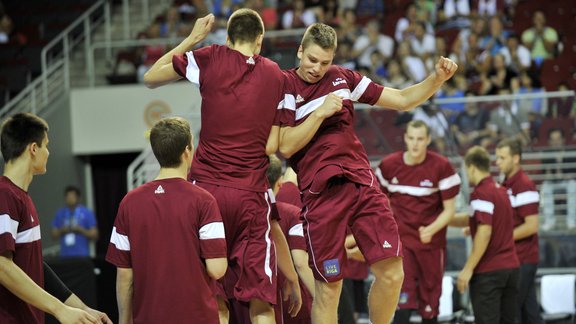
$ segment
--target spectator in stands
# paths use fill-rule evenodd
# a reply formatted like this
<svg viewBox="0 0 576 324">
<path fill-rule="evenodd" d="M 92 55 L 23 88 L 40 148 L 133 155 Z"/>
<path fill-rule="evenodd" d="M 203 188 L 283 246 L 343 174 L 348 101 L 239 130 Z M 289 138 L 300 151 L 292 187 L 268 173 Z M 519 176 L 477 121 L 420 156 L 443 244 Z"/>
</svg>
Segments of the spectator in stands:
<svg viewBox="0 0 576 324">
<path fill-rule="evenodd" d="M 144 75 L 148 70 L 158 59 L 164 55 L 166 49 L 164 45 L 159 44 L 157 45 L 146 45 L 142 54 L 142 64 L 138 67 L 137 76 L 139 82 L 143 82 Z M 153 23 L 148 29 L 145 37 L 152 39 L 160 38 L 160 23 Z"/>
<path fill-rule="evenodd" d="M 343 10 L 341 16 L 340 23 L 337 30 L 338 36 L 338 43 L 347 42 L 354 44 L 357 38 L 363 33 L 356 23 L 356 14 L 354 9 L 347 8 Z"/>
<path fill-rule="evenodd" d="M 408 37 L 413 34 L 416 21 L 417 21 L 417 12 L 415 4 L 412 3 L 407 6 L 406 11 L 406 16 L 401 18 L 397 22 L 395 32 L 395 40 L 399 43 L 410 38 Z"/>
<path fill-rule="evenodd" d="M 178 7 L 172 5 L 167 11 L 163 20 L 160 24 L 159 36 L 164 38 L 180 36 L 185 36 L 189 28 L 180 18 Z"/>
<path fill-rule="evenodd" d="M 491 142 L 490 137 L 490 129 L 487 127 L 490 116 L 489 111 L 479 108 L 478 103 L 474 102 L 465 102 L 465 111 L 458 114 L 454 122 L 451 126 L 452 131 L 455 135 L 458 142 L 459 146 L 465 148 L 471 145 L 479 145 L 486 148 Z M 467 91 L 466 96 L 468 99 L 476 95 L 473 92 Z"/>
<path fill-rule="evenodd" d="M 81 194 L 80 189 L 74 186 L 67 186 L 64 191 L 65 200 L 66 206 L 58 210 L 52 223 L 52 236 L 56 239 L 60 240 L 60 256 L 65 257 L 90 257 L 90 241 L 94 241 L 98 239 L 98 229 L 96 219 L 92 210 L 80 204 L 80 200 Z"/>
<path fill-rule="evenodd" d="M 546 18 L 543 11 L 538 10 L 533 13 L 533 26 L 522 33 L 522 42 L 531 52 L 531 56 L 538 66 L 545 59 L 553 57 L 555 53 L 556 46 L 558 42 L 558 35 L 555 29 L 546 25 Z"/>
<path fill-rule="evenodd" d="M 449 124 L 445 116 L 434 102 L 428 102 L 415 109 L 412 120 L 419 120 L 424 122 L 428 126 L 430 135 L 434 148 L 442 155 L 446 150 L 447 145 L 451 144 L 449 136 Z"/>
<path fill-rule="evenodd" d="M 371 62 L 370 68 L 372 75 L 373 75 L 379 79 L 379 83 L 382 84 L 384 80 L 384 79 L 387 75 L 386 64 L 389 60 L 381 55 L 378 51 L 374 51 L 370 56 Z"/>
<path fill-rule="evenodd" d="M 507 44 L 506 42 L 509 32 L 503 29 L 503 24 L 501 18 L 497 16 L 492 16 L 489 21 L 489 34 L 480 40 L 480 47 L 488 51 L 491 56 L 498 54 L 503 47 Z"/>
<path fill-rule="evenodd" d="M 450 80 L 446 82 L 436 96 L 437 99 L 442 99 L 447 98 L 451 99 L 460 98 L 464 99 L 466 88 L 466 81 L 463 76 L 459 75 L 454 77 Z M 457 115 L 465 111 L 465 104 L 463 101 L 457 103 L 439 104 L 440 108 L 446 115 L 446 116 L 451 123 L 454 121 Z M 460 87 L 457 86 L 457 83 L 460 84 Z M 464 88 L 462 88 L 462 84 L 464 84 Z"/>
<path fill-rule="evenodd" d="M 383 16 L 384 12 L 384 1 L 378 0 L 357 0 L 356 12 L 359 17 L 371 17 L 375 16 L 379 18 L 379 19 Z"/>
<path fill-rule="evenodd" d="M 531 56 L 530 52 L 526 47 L 521 44 L 517 35 L 515 34 L 510 34 L 506 41 L 506 45 L 500 49 L 499 54 L 504 56 L 506 66 L 510 68 L 515 72 L 520 73 L 529 69 L 531 65 Z"/>
<path fill-rule="evenodd" d="M 438 9 L 436 24 L 441 28 L 464 27 L 468 27 L 470 23 L 469 17 L 470 15 L 470 0 L 443 0 L 438 6 L 437 11 Z"/>
<path fill-rule="evenodd" d="M 521 142 L 513 138 L 508 138 L 498 143 L 496 150 L 496 165 L 505 178 L 501 185 L 506 188 L 514 211 L 514 226 L 513 237 L 515 241 L 517 255 L 520 262 L 520 275 L 518 299 L 518 317 L 519 323 L 534 324 L 543 324 L 536 295 L 535 279 L 539 260 L 538 230 L 539 194 L 534 183 L 521 168 L 522 146 Z"/>
<path fill-rule="evenodd" d="M 304 0 L 295 0 L 292 5 L 293 7 L 285 12 L 282 16 L 282 27 L 285 29 L 304 28 L 316 22 L 316 16 L 313 10 L 305 8 Z"/>
<path fill-rule="evenodd" d="M 339 25 L 340 15 L 339 16 L 340 10 L 338 4 L 336 0 L 326 0 L 322 5 L 317 11 L 317 13 L 319 16 L 319 21 L 332 26 L 336 26 Z"/>
<path fill-rule="evenodd" d="M 468 36 L 468 42 L 467 40 L 468 47 L 466 51 L 462 57 L 463 57 L 465 63 L 465 73 L 468 78 L 473 79 L 478 78 L 478 75 L 483 76 L 487 73 L 491 65 L 491 61 L 489 55 L 479 45 L 479 40 L 478 35 L 474 33 L 470 33 Z"/>
<path fill-rule="evenodd" d="M 414 84 L 405 74 L 399 62 L 395 59 L 389 61 L 386 67 L 387 73 L 387 77 L 383 79 L 383 84 L 387 87 L 396 88 L 400 88 L 402 89 Z"/>
<path fill-rule="evenodd" d="M 436 25 L 437 17 L 437 6 L 434 0 L 416 0 L 414 1 L 416 8 L 418 21 L 425 21 L 430 22 L 432 26 Z"/>
<path fill-rule="evenodd" d="M 566 225 L 569 230 L 576 228 L 576 167 L 563 167 L 567 164 L 576 164 L 576 157 L 566 157 L 566 144 L 564 130 L 559 129 L 550 129 L 548 137 L 548 147 L 552 150 L 555 157 L 551 159 L 546 159 L 541 162 L 545 166 L 546 172 L 546 180 L 543 181 L 541 189 L 542 193 L 542 209 L 544 221 L 543 229 L 550 230 L 555 227 L 557 219 L 557 215 L 555 194 L 566 194 L 566 206 L 565 210 L 566 216 Z"/>
<path fill-rule="evenodd" d="M 486 34 L 486 20 L 482 17 L 474 17 L 471 22 L 470 26 L 467 28 L 461 29 L 457 36 L 452 45 L 452 52 L 461 53 L 466 53 L 470 47 L 469 42 L 469 34 L 476 34 L 476 40 L 484 38 Z"/>
<path fill-rule="evenodd" d="M 245 7 L 255 10 L 261 17 L 263 21 L 266 30 L 273 30 L 277 29 L 278 23 L 277 9 L 273 4 L 268 4 L 263 0 L 245 0 Z"/>
<path fill-rule="evenodd" d="M 377 51 L 386 58 L 392 58 L 394 51 L 394 40 L 390 37 L 381 33 L 380 32 L 380 25 L 377 20 L 370 20 L 365 27 L 365 33 L 357 38 L 354 44 L 352 56 L 358 57 L 358 62 L 360 66 L 371 66 L 371 61 L 370 57 L 373 51 Z"/>
<path fill-rule="evenodd" d="M 410 44 L 412 53 L 417 56 L 421 58 L 424 62 L 432 55 L 436 52 L 436 43 L 435 38 L 433 35 L 426 32 L 426 23 L 423 21 L 417 21 L 414 25 L 414 32 L 409 39 Z"/>
<path fill-rule="evenodd" d="M 485 17 L 489 17 L 500 16 L 504 8 L 504 0 L 476 0 L 472 2 L 476 4 L 473 10 L 477 15 Z"/>
<path fill-rule="evenodd" d="M 212 13 L 217 17 L 223 17 L 227 20 L 234 11 L 239 8 L 245 0 L 212 0 Z"/>
<path fill-rule="evenodd" d="M 546 117 L 553 118 L 574 118 L 576 115 L 576 101 L 573 96 L 567 96 L 565 97 L 554 97 L 549 99 L 547 112 L 546 113 Z M 557 91 L 569 91 L 570 87 L 566 81 L 562 81 L 559 85 Z"/>
<path fill-rule="evenodd" d="M 498 93 L 502 89 L 514 89 L 518 87 L 518 74 L 510 68 L 506 66 L 504 56 L 500 54 L 497 54 L 491 58 L 491 68 L 485 73 L 481 75 L 482 83 L 480 91 L 480 95 L 493 95 Z"/>
<path fill-rule="evenodd" d="M 11 18 L 5 13 L 1 13 L 0 16 L 0 44 L 8 43 L 10 40 L 10 36 L 12 32 L 13 26 Z"/>
<path fill-rule="evenodd" d="M 352 55 L 352 45 L 349 41 L 338 42 L 338 48 L 334 60 L 334 64 L 339 65 L 346 68 L 354 70 L 357 68 L 357 58 Z"/>
<path fill-rule="evenodd" d="M 484 148 L 478 147 L 473 147 L 466 154 L 464 159 L 466 172 L 470 182 L 474 187 L 474 191 L 470 194 L 471 216 L 466 213 L 457 215 L 450 225 L 461 227 L 469 226 L 473 242 L 471 253 L 458 276 L 457 283 L 458 290 L 463 294 L 470 285 L 470 297 L 474 311 L 475 323 L 481 324 L 504 323 L 512 324 L 516 323 L 517 313 L 516 309 L 518 292 L 519 262 L 516 252 L 512 233 L 514 226 L 514 212 L 505 189 L 495 183 L 490 174 L 490 156 Z"/>
<path fill-rule="evenodd" d="M 401 65 L 404 74 L 408 76 L 411 83 L 416 83 L 422 81 L 426 77 L 427 73 L 425 65 L 421 58 L 412 54 L 411 51 L 410 44 L 406 41 L 399 44 L 397 51 L 397 58 Z"/>
<path fill-rule="evenodd" d="M 434 41 L 435 45 L 435 51 L 430 54 L 432 55 L 428 55 L 424 62 L 426 67 L 427 71 L 433 71 L 435 62 L 437 62 L 440 57 L 447 57 L 451 59 L 453 58 L 447 51 L 445 38 L 441 37 L 435 37 Z M 463 74 L 464 69 L 460 69 L 455 73 L 459 74 Z M 458 61 L 458 57 L 454 57 L 453 61 Z"/>
<path fill-rule="evenodd" d="M 547 102 L 544 98 L 530 98 L 528 99 L 519 99 L 518 101 L 519 109 L 523 111 L 528 115 L 531 128 L 531 137 L 536 139 L 538 136 L 538 129 L 541 124 L 547 108 L 546 106 Z M 528 72 L 522 72 L 519 77 L 518 88 L 512 89 L 514 93 L 523 94 L 542 94 L 546 91 L 542 88 L 534 85 L 533 84 L 537 82 Z"/>
<path fill-rule="evenodd" d="M 491 131 L 491 136 L 493 141 L 496 142 L 506 138 L 513 138 L 519 140 L 523 143 L 526 144 L 530 142 L 530 125 L 529 118 L 526 112 L 520 109 L 516 101 L 507 99 L 503 100 L 499 100 L 500 104 L 497 109 L 492 110 L 489 123 L 489 127 Z M 506 89 L 501 89 L 498 94 L 502 95 L 506 95 L 510 94 L 510 90 Z"/>
</svg>

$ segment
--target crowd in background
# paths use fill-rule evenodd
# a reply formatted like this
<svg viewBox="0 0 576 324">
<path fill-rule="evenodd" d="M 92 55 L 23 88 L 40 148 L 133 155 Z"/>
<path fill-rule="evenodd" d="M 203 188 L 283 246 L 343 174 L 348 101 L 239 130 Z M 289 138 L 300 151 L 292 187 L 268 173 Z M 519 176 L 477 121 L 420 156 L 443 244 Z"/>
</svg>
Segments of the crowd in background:
<svg viewBox="0 0 576 324">
<path fill-rule="evenodd" d="M 434 70 L 434 65 L 440 56 L 448 57 L 460 66 L 456 76 L 446 83 L 435 98 L 463 98 L 467 96 L 535 93 L 573 89 L 573 85 L 564 80 L 555 80 L 547 90 L 541 81 L 543 62 L 566 54 L 570 50 L 568 37 L 547 24 L 546 12 L 536 9 L 532 12 L 532 24 L 525 28 L 514 25 L 517 4 L 522 0 L 427 0 L 406 1 L 344 0 L 244 0 L 215 0 L 209 1 L 175 0 L 172 6 L 156 18 L 147 29 L 139 34 L 138 38 L 186 37 L 195 19 L 207 12 L 213 12 L 218 18 L 217 29 L 206 42 L 226 44 L 226 21 L 232 11 L 241 7 L 253 8 L 261 15 L 268 31 L 303 28 L 315 22 L 323 22 L 336 27 L 338 35 L 338 48 L 334 63 L 358 71 L 383 85 L 395 88 L 403 88 L 421 81 Z M 573 98 L 555 98 L 485 103 L 426 105 L 417 109 L 411 118 L 425 120 L 433 129 L 435 149 L 446 152 L 446 146 L 454 144 L 463 149 L 475 143 L 489 148 L 502 138 L 515 136 L 526 144 L 535 143 L 539 140 L 539 127 L 546 118 L 575 118 L 576 108 Z M 148 45 L 127 56 L 137 65 L 137 75 L 141 76 L 167 49 L 162 45 Z M 286 46 L 286 40 L 271 40 L 264 49 L 264 55 L 273 52 L 275 47 Z M 287 43 L 296 50 L 298 43 Z M 118 73 L 118 63 L 113 72 Z"/>
</svg>

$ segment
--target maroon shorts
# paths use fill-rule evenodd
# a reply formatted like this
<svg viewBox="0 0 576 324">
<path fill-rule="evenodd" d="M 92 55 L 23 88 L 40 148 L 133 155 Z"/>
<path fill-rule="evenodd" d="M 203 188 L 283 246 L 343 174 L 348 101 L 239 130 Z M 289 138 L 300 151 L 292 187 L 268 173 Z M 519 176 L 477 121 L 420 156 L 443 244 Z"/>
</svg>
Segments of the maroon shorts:
<svg viewBox="0 0 576 324">
<path fill-rule="evenodd" d="M 249 301 L 253 299 L 259 299 L 274 304 L 276 303 L 276 263 L 274 243 L 270 235 L 271 226 L 270 217 L 272 206 L 268 193 L 243 190 L 204 183 L 194 182 L 211 193 L 217 200 L 224 224 L 228 253 L 228 269 L 224 277 L 220 281 L 227 300 L 232 298 L 242 301 Z M 216 289 L 216 294 L 222 296 L 222 290 Z"/>
<path fill-rule="evenodd" d="M 342 177 L 332 177 L 322 191 L 313 193 L 307 189 L 303 195 L 304 208 L 303 212 L 305 237 L 307 241 L 310 265 L 316 279 L 327 282 L 339 281 L 343 278 L 341 266 L 345 264 L 346 256 L 344 245 L 348 225 L 353 234 L 359 247 L 366 259 L 369 266 L 381 260 L 396 256 L 402 256 L 402 248 L 398 232 L 398 228 L 393 216 L 388 199 L 376 185 L 369 186 L 357 184 Z"/>
<path fill-rule="evenodd" d="M 404 250 L 403 267 L 405 276 L 399 300 L 399 308 L 404 309 L 417 309 L 424 320 L 439 316 L 439 302 L 442 291 L 442 283 L 445 265 L 445 249 L 423 247 L 422 249 L 409 248 L 404 245 Z"/>
</svg>

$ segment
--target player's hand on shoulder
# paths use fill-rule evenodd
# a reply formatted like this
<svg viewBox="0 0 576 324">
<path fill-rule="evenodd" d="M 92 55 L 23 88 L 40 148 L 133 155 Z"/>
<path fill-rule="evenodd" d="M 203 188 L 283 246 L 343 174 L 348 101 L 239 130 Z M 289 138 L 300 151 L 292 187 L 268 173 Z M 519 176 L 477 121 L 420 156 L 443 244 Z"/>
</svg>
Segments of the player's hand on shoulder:
<svg viewBox="0 0 576 324">
<path fill-rule="evenodd" d="M 441 81 L 445 81 L 449 79 L 454 75 L 458 68 L 458 66 L 455 62 L 448 58 L 441 56 L 437 63 L 436 62 L 435 69 L 436 75 Z"/>
<path fill-rule="evenodd" d="M 201 40 L 205 38 L 211 31 L 215 21 L 215 18 L 213 14 L 209 14 L 201 18 L 197 19 L 192 30 L 190 34 L 190 37 L 199 39 Z"/>
<path fill-rule="evenodd" d="M 319 118 L 329 118 L 342 109 L 343 98 L 338 96 L 333 93 L 329 93 L 326 97 L 323 103 L 315 112 Z"/>
</svg>

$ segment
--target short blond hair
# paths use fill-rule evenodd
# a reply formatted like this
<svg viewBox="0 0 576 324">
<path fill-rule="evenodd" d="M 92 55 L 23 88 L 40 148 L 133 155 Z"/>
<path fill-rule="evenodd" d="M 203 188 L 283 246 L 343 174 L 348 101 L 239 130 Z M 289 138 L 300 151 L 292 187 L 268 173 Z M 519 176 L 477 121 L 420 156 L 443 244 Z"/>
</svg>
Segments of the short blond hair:
<svg viewBox="0 0 576 324">
<path fill-rule="evenodd" d="M 303 37 L 301 45 L 304 50 L 309 46 L 313 44 L 317 45 L 324 49 L 330 49 L 335 50 L 337 46 L 337 38 L 336 31 L 332 27 L 322 23 L 314 23 L 308 27 Z"/>
</svg>

